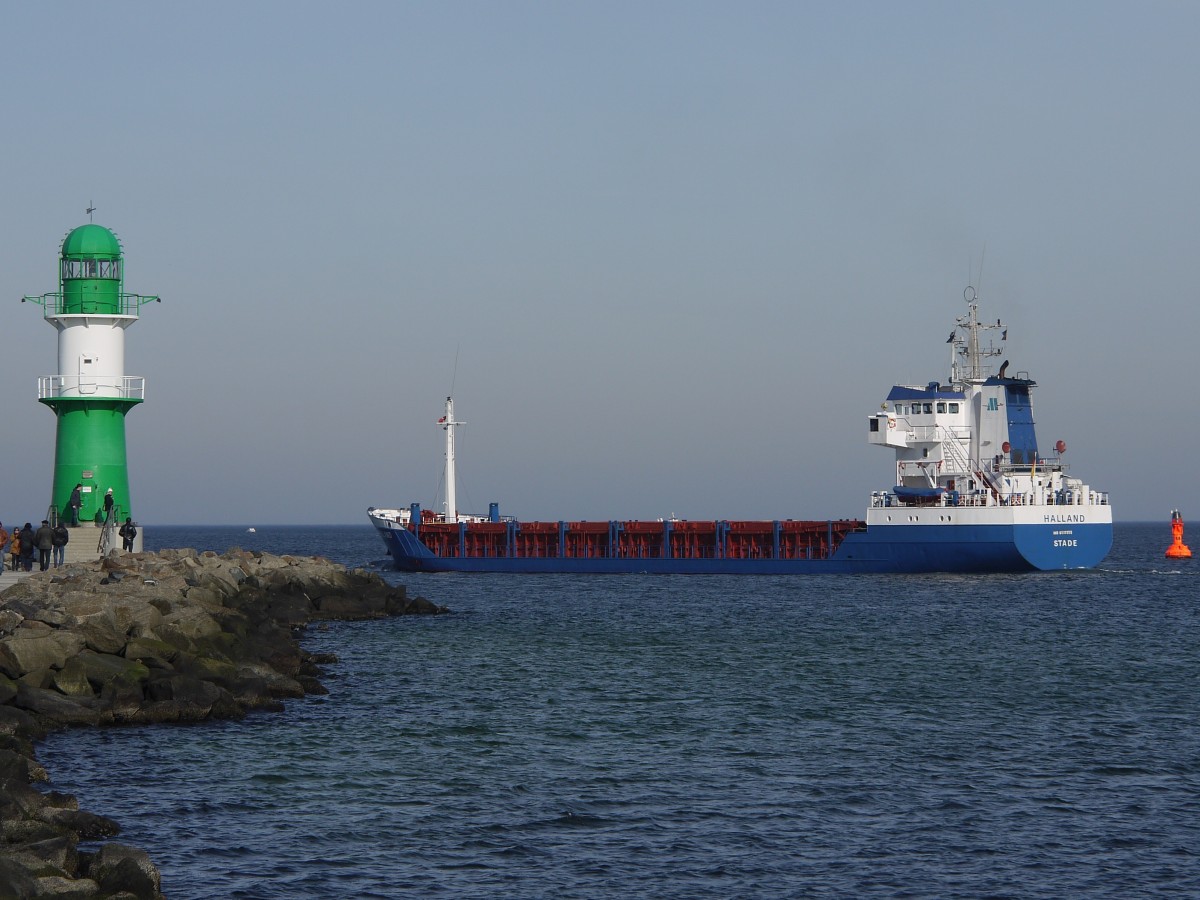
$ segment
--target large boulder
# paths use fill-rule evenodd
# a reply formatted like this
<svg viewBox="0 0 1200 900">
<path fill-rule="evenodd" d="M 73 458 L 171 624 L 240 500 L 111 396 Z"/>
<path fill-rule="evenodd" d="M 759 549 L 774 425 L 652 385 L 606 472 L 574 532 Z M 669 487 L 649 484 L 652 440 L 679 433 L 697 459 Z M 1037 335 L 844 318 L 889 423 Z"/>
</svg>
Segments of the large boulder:
<svg viewBox="0 0 1200 900">
<path fill-rule="evenodd" d="M 101 897 L 99 885 L 89 879 L 74 879 L 57 876 L 45 876 L 37 879 L 37 892 L 36 896 L 45 900 L 90 900 Z"/>
<path fill-rule="evenodd" d="M 85 641 L 78 633 L 62 629 L 22 627 L 0 643 L 0 671 L 12 678 L 19 678 L 27 673 L 44 669 L 59 669 L 85 646 Z"/>
<path fill-rule="evenodd" d="M 154 900 L 161 896 L 161 875 L 144 851 L 113 842 L 104 845 L 90 862 L 87 873 L 89 877 L 99 885 L 101 891 L 106 894 L 126 893 L 140 900 Z"/>
<path fill-rule="evenodd" d="M 129 629 L 132 623 L 126 615 L 118 617 L 117 610 L 104 598 L 96 597 L 89 600 L 98 608 L 81 614 L 76 614 L 75 630 L 84 638 L 87 647 L 97 652 L 113 654 L 119 653 L 127 640 Z"/>
<path fill-rule="evenodd" d="M 101 691 L 109 683 L 118 680 L 125 682 L 144 682 L 149 676 L 149 668 L 138 660 L 110 654 L 102 654 L 85 648 L 76 656 L 85 678 L 96 691 Z"/>
<path fill-rule="evenodd" d="M 0 897 L 9 898 L 31 898 L 44 896 L 40 890 L 38 878 L 29 871 L 26 865 L 11 856 L 7 857 L 0 855 Z"/>
<path fill-rule="evenodd" d="M 85 705 L 54 690 L 29 686 L 23 683 L 18 686 L 18 692 L 14 702 L 20 708 L 36 714 L 53 726 L 72 725 L 97 725 L 101 719 L 100 714 L 94 707 Z"/>
<path fill-rule="evenodd" d="M 79 657 L 75 656 L 68 660 L 62 669 L 52 675 L 52 686 L 57 690 L 67 696 L 75 699 L 90 698 L 96 693 L 88 679 L 84 663 Z"/>
<path fill-rule="evenodd" d="M 9 609 L 4 609 L 0 611 L 0 636 L 12 633 L 24 620 L 24 616 L 15 610 Z"/>
</svg>

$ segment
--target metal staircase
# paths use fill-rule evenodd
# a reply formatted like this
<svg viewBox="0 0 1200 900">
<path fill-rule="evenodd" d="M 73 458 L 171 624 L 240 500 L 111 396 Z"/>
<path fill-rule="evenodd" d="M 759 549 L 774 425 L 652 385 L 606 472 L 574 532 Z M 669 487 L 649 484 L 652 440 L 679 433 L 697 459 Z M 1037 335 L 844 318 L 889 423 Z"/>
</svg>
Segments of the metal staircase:
<svg viewBox="0 0 1200 900">
<path fill-rule="evenodd" d="M 943 455 L 948 458 L 956 470 L 969 473 L 981 483 L 986 485 L 999 496 L 1003 494 L 1001 486 L 986 472 L 969 458 L 956 435 L 943 428 L 939 428 L 939 437 L 943 451 Z"/>
</svg>

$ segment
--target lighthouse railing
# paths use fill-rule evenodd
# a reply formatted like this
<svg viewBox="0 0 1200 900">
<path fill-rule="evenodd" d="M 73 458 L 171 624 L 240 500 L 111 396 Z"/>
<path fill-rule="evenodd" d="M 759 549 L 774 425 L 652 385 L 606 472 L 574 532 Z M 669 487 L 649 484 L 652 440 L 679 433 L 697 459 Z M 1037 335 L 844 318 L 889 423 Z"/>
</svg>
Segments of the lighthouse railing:
<svg viewBox="0 0 1200 900">
<path fill-rule="evenodd" d="M 38 377 L 38 399 L 75 398 L 82 397 L 111 398 L 141 401 L 145 399 L 145 376 L 101 376 L 55 375 Z"/>
<path fill-rule="evenodd" d="M 43 306 L 44 318 L 54 318 L 73 315 L 92 316 L 112 316 L 137 318 L 141 307 L 152 302 L 161 302 L 160 297 L 125 293 L 110 295 L 102 299 L 77 299 L 72 295 L 73 299 L 69 303 L 64 292 L 54 292 L 36 296 L 24 296 L 21 302 L 30 302 Z"/>
</svg>

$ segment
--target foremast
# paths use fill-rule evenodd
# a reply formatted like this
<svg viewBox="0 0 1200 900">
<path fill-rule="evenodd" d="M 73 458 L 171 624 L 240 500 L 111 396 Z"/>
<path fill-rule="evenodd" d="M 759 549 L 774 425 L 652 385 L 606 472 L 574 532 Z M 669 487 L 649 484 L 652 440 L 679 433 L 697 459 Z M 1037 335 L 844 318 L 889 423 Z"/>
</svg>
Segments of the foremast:
<svg viewBox="0 0 1200 900">
<path fill-rule="evenodd" d="M 437 422 L 445 430 L 446 501 L 444 518 L 445 522 L 458 522 L 456 499 L 456 474 L 455 431 L 457 427 L 466 423 L 455 420 L 452 396 L 446 397 L 444 415 Z"/>
</svg>

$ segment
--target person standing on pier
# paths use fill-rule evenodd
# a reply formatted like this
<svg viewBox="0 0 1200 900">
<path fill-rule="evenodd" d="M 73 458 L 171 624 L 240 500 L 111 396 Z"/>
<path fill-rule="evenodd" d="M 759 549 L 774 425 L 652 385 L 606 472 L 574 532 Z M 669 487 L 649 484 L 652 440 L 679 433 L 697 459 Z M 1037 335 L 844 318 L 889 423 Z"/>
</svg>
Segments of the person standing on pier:
<svg viewBox="0 0 1200 900">
<path fill-rule="evenodd" d="M 70 523 L 72 527 L 78 526 L 81 506 L 81 499 L 82 483 L 77 483 L 72 492 L 68 503 L 68 507 L 70 518 Z"/>
<path fill-rule="evenodd" d="M 21 564 L 23 570 L 27 572 L 32 571 L 34 554 L 36 549 L 34 532 L 31 523 L 27 522 L 21 530 L 20 552 Z"/>
<path fill-rule="evenodd" d="M 3 569 L 3 554 L 8 552 L 7 547 L 9 540 L 9 533 L 0 522 L 0 569 Z"/>
<path fill-rule="evenodd" d="M 52 564 L 54 568 L 60 567 L 64 564 L 65 558 L 65 547 L 69 540 L 69 533 L 67 528 L 60 519 L 53 529 L 53 548 L 52 552 L 53 560 Z"/>
<path fill-rule="evenodd" d="M 20 528 L 15 528 L 11 534 L 11 540 L 9 549 L 11 560 L 11 570 L 15 572 L 19 569 L 20 565 L 21 547 Z"/>
<path fill-rule="evenodd" d="M 134 548 L 134 540 L 137 535 L 137 527 L 128 516 L 119 530 L 119 534 L 122 538 L 122 549 L 126 552 L 132 552 Z"/>
<path fill-rule="evenodd" d="M 50 528 L 48 520 L 43 519 L 39 528 L 33 537 L 39 556 L 39 570 L 43 572 L 50 568 L 51 554 L 53 549 L 54 531 Z"/>
<path fill-rule="evenodd" d="M 103 503 L 103 507 L 104 515 L 103 520 L 106 524 L 112 518 L 114 503 L 112 490 L 110 487 L 106 492 Z"/>
</svg>

